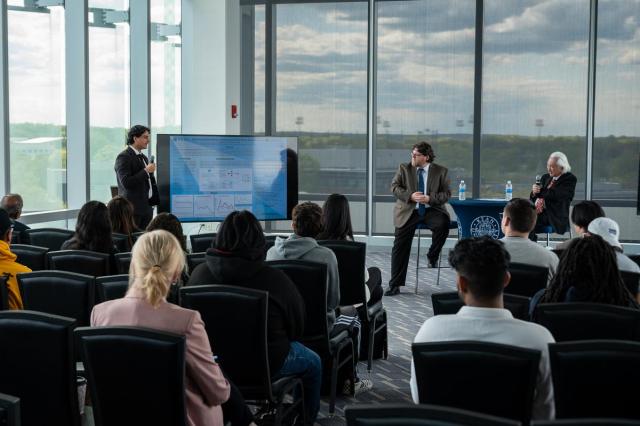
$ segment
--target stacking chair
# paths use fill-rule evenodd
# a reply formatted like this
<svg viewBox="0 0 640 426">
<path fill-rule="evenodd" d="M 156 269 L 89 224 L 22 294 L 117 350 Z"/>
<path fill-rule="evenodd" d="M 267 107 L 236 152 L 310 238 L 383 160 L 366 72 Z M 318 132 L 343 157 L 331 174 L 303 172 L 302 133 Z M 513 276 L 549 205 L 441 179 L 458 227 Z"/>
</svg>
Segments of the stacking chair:
<svg viewBox="0 0 640 426">
<path fill-rule="evenodd" d="M 508 286 L 504 290 L 505 293 L 518 295 L 528 297 L 532 297 L 540 290 L 546 287 L 549 275 L 549 268 L 537 266 L 527 264 L 511 262 L 509 266 L 509 271 L 511 275 L 511 280 Z"/>
<path fill-rule="evenodd" d="M 41 228 L 39 229 L 29 229 L 24 231 L 28 236 L 30 244 L 36 246 L 47 247 L 48 249 L 53 251 L 61 249 L 62 244 L 73 236 L 74 231 L 65 229 L 53 228 Z"/>
<path fill-rule="evenodd" d="M 291 280 L 297 288 L 305 303 L 305 330 L 301 342 L 319 355 L 323 363 L 323 372 L 330 372 L 330 382 L 329 387 L 330 393 L 329 414 L 334 415 L 338 373 L 338 370 L 347 365 L 351 374 L 351 383 L 354 383 L 354 351 L 353 342 L 346 330 L 332 338 L 328 329 L 327 318 L 327 268 L 326 264 L 301 260 L 280 260 L 269 262 L 269 265 L 284 272 Z M 327 374 L 323 374 L 325 381 Z"/>
<path fill-rule="evenodd" d="M 367 306 L 365 291 L 365 280 L 366 244 L 361 242 L 329 240 L 319 241 L 319 244 L 332 250 L 337 257 L 340 281 L 340 305 L 352 305 L 359 306 L 358 311 L 362 327 L 361 333 L 362 339 L 360 355 L 361 360 L 366 357 L 368 371 L 371 371 L 374 354 L 374 348 L 377 346 L 381 348 L 382 356 L 385 360 L 388 355 L 387 316 L 381 300 L 372 306 Z"/>
<path fill-rule="evenodd" d="M 415 294 L 419 293 L 418 292 L 419 280 L 420 261 L 421 235 L 422 230 L 426 230 L 430 228 L 425 223 L 419 223 L 416 227 L 418 234 L 418 240 L 416 262 L 416 277 Z M 437 276 L 436 285 L 439 285 L 440 274 L 442 255 L 442 251 L 438 257 L 437 270 Z M 452 230 L 453 229 L 458 230 L 458 239 L 460 239 L 460 233 L 457 221 L 449 221 L 449 229 Z M 421 268 L 424 269 L 424 267 Z"/>
<path fill-rule="evenodd" d="M 0 425 L 7 426 L 21 426 L 20 415 L 20 399 L 10 395 L 0 393 Z"/>
<path fill-rule="evenodd" d="M 112 239 L 119 252 L 127 252 L 131 251 L 132 248 L 129 243 L 129 239 L 128 235 L 124 234 L 116 233 L 112 233 Z"/>
<path fill-rule="evenodd" d="M 21 264 L 28 267 L 33 271 L 43 270 L 47 269 L 47 259 L 46 255 L 50 248 L 44 247 L 20 244 L 15 244 L 10 248 L 13 253 L 17 255 L 16 261 Z"/>
<path fill-rule="evenodd" d="M 627 256 L 637 264 L 640 266 L 640 254 L 632 254 Z"/>
<path fill-rule="evenodd" d="M 94 277 L 65 271 L 48 270 L 19 274 L 17 276 L 18 283 L 22 297 L 24 309 L 43 312 L 56 315 L 61 315 L 75 319 L 80 326 L 88 325 L 91 311 L 94 304 Z"/>
<path fill-rule="evenodd" d="M 640 381 L 640 342 L 602 340 L 592 340 L 577 342 L 562 342 L 549 345 L 549 353 L 555 398 L 556 418 L 594 418 L 598 417 L 621 418 L 640 420 L 637 399 L 637 386 Z"/>
<path fill-rule="evenodd" d="M 105 276 L 110 274 L 110 267 L 111 259 L 109 254 L 85 250 L 63 250 L 59 251 L 49 251 L 47 254 L 47 260 L 49 269 L 54 270 L 65 271 L 94 276 Z"/>
<path fill-rule="evenodd" d="M 532 412 L 532 406 L 541 353 L 539 351 L 495 343 L 459 341 L 431 343 L 413 343 L 412 350 L 420 403 L 441 405 L 465 409 L 516 420 L 528 425 Z"/>
<path fill-rule="evenodd" d="M 95 280 L 95 304 L 124 297 L 129 287 L 129 278 L 128 274 L 120 274 L 122 275 L 117 275 L 98 277 Z"/>
<path fill-rule="evenodd" d="M 636 341 L 640 342 L 640 310 L 611 305 L 591 303 L 545 303 L 537 305 L 533 313 L 533 321 L 543 326 L 549 330 L 557 342 L 581 340 L 610 339 Z"/>
<path fill-rule="evenodd" d="M 520 422 L 470 411 L 449 407 L 425 404 L 375 404 L 363 405 L 359 404 L 346 407 L 345 414 L 347 426 L 402 426 L 519 426 Z"/>
<path fill-rule="evenodd" d="M 92 401 L 95 425 L 149 425 L 160 426 L 187 425 L 185 397 L 185 336 L 134 327 L 83 327 L 75 330 L 76 340 L 84 365 Z"/>
<path fill-rule="evenodd" d="M 545 421 L 534 421 L 530 424 L 533 426 L 638 426 L 639 422 L 637 420 L 614 418 L 574 418 L 570 419 L 561 419 Z"/>
<path fill-rule="evenodd" d="M 11 245 L 17 244 L 21 244 L 22 243 L 21 232 L 14 229 L 12 235 L 11 242 L 10 240 Z"/>
<path fill-rule="evenodd" d="M 80 426 L 80 420 L 76 379 L 76 372 L 72 339 L 72 331 L 76 323 L 72 319 L 37 312 L 21 311 L 0 311 L 0 358 L 4 364 L 0 371 L 0 390 L 20 399 L 22 426 L 61 425 Z"/>
<path fill-rule="evenodd" d="M 628 271 L 620 271 L 623 280 L 626 287 L 633 296 L 637 298 L 639 292 L 640 280 L 640 273 L 636 273 Z"/>
<path fill-rule="evenodd" d="M 215 233 L 204 233 L 202 234 L 190 235 L 191 248 L 191 252 L 194 253 L 206 252 L 210 248 L 211 248 L 217 234 Z"/>
<path fill-rule="evenodd" d="M 118 253 L 114 254 L 115 263 L 118 274 L 128 274 L 131 261 L 131 256 L 132 256 L 131 252 L 126 252 L 122 253 Z"/>
<path fill-rule="evenodd" d="M 275 245 L 275 242 L 278 237 L 278 235 L 266 235 L 265 238 L 265 253 L 272 247 Z"/>
<path fill-rule="evenodd" d="M 205 262 L 205 258 L 206 252 L 200 252 L 196 253 L 191 253 L 187 254 L 187 264 L 189 272 L 190 273 L 192 273 L 196 266 L 200 264 Z"/>
<path fill-rule="evenodd" d="M 247 402 L 262 407 L 261 413 L 275 411 L 274 425 L 288 424 L 292 423 L 292 417 L 298 412 L 304 415 L 304 401 L 299 398 L 302 394 L 302 381 L 296 376 L 286 376 L 274 381 L 269 368 L 267 345 L 267 311 L 268 293 L 234 286 L 207 285 L 182 287 L 180 291 L 180 302 L 183 307 L 199 311 L 211 344 L 215 349 L 218 361 L 225 373 L 239 389 Z M 285 405 L 283 400 L 285 395 L 297 395 L 291 405 Z M 233 327 L 227 324 L 233 318 Z"/>
<path fill-rule="evenodd" d="M 444 293 L 433 293 L 431 297 L 434 315 L 449 314 L 456 314 L 464 304 L 457 292 L 446 292 Z M 511 312 L 514 318 L 525 320 L 529 320 L 529 312 L 530 298 L 526 297 L 508 294 L 503 294 L 503 299 L 504 307 Z"/>
<path fill-rule="evenodd" d="M 132 239 L 134 244 L 140 236 L 141 236 L 146 232 L 144 231 L 137 231 L 139 232 L 134 232 L 132 235 Z"/>
</svg>

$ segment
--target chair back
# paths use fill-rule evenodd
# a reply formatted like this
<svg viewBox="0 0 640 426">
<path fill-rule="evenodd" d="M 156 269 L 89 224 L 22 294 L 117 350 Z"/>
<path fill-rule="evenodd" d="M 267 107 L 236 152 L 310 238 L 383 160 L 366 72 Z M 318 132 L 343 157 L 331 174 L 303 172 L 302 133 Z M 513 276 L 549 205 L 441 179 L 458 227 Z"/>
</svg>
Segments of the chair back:
<svg viewBox="0 0 640 426">
<path fill-rule="evenodd" d="M 529 310 L 531 299 L 532 298 L 528 297 L 504 293 L 503 298 L 504 308 L 510 311 L 514 318 L 526 321 L 530 320 Z"/>
<path fill-rule="evenodd" d="M 443 405 L 475 411 L 528 423 L 531 417 L 533 399 L 541 353 L 539 351 L 494 343 L 461 341 L 430 343 L 413 343 L 412 349 L 420 403 Z"/>
<path fill-rule="evenodd" d="M 49 270 L 18 274 L 17 279 L 25 309 L 74 318 L 80 326 L 88 325 L 91 310 L 94 304 L 94 277 L 65 271 Z"/>
<path fill-rule="evenodd" d="M 374 404 L 365 405 L 359 404 L 346 407 L 345 413 L 347 426 L 402 426 L 519 426 L 520 422 L 456 408 L 425 404 Z"/>
<path fill-rule="evenodd" d="M 46 255 L 50 248 L 23 244 L 13 244 L 10 248 L 13 253 L 17 255 L 16 261 L 21 264 L 28 267 L 33 271 L 43 270 L 47 269 L 47 259 Z"/>
<path fill-rule="evenodd" d="M 504 290 L 505 293 L 518 295 L 528 297 L 533 297 L 533 295 L 541 289 L 545 288 L 547 284 L 549 274 L 549 270 L 547 267 L 543 267 L 513 262 L 509 266 L 509 271 L 511 275 L 511 279 L 509 285 Z"/>
<path fill-rule="evenodd" d="M 21 426 L 20 413 L 20 399 L 16 397 L 6 394 L 0 393 L 0 425 L 5 426 Z"/>
<path fill-rule="evenodd" d="M 46 247 L 51 251 L 60 250 L 63 243 L 68 240 L 74 235 L 74 231 L 60 228 L 41 228 L 39 229 L 29 229 L 24 231 L 28 236 L 30 244 L 37 246 Z"/>
<path fill-rule="evenodd" d="M 146 232 L 144 231 L 140 231 L 132 233 L 132 239 L 134 243 L 135 245 L 135 243 L 139 237 L 143 235 Z"/>
<path fill-rule="evenodd" d="M 637 387 L 640 380 L 640 342 L 594 340 L 577 342 L 563 342 L 548 345 L 555 399 L 556 418 L 597 417 L 610 417 L 640 420 L 637 402 Z"/>
<path fill-rule="evenodd" d="M 132 253 L 130 252 L 124 252 L 122 253 L 118 253 L 114 254 L 115 263 L 118 274 L 128 274 L 130 266 Z"/>
<path fill-rule="evenodd" d="M 202 234 L 190 235 L 191 248 L 191 252 L 194 253 L 206 252 L 210 248 L 211 248 L 216 237 L 217 233 L 204 233 Z"/>
<path fill-rule="evenodd" d="M 21 232 L 14 229 L 12 235 L 11 241 L 11 245 L 16 244 L 20 244 L 22 239 L 21 236 Z"/>
<path fill-rule="evenodd" d="M 565 253 L 565 249 L 552 249 L 552 252 L 560 259 L 563 254 Z"/>
<path fill-rule="evenodd" d="M 634 298 L 638 295 L 640 283 L 640 273 L 638 273 L 627 271 L 620 271 L 623 280 L 626 287 L 629 291 L 634 297 Z"/>
<path fill-rule="evenodd" d="M 62 250 L 60 251 L 49 251 L 47 254 L 47 260 L 49 269 L 54 270 L 66 271 L 81 274 L 93 276 L 105 276 L 110 274 L 110 254 L 84 250 Z"/>
<path fill-rule="evenodd" d="M 120 274 L 122 275 L 117 275 L 98 277 L 95 280 L 95 302 L 96 304 L 111 300 L 122 298 L 125 296 L 129 286 L 129 274 Z"/>
<path fill-rule="evenodd" d="M 118 252 L 127 252 L 131 251 L 131 247 L 129 243 L 129 236 L 125 234 L 117 233 L 112 233 L 112 239 L 114 244 L 118 250 Z"/>
<path fill-rule="evenodd" d="M 75 330 L 76 340 L 85 369 L 92 399 L 94 421 L 97 426 L 106 425 L 187 425 L 185 394 L 185 337 L 180 335 L 134 327 L 83 327 Z"/>
<path fill-rule="evenodd" d="M 627 256 L 633 261 L 640 266 L 640 254 L 631 254 Z"/>
<path fill-rule="evenodd" d="M 275 245 L 275 242 L 278 237 L 278 235 L 265 235 L 265 253 L 272 247 Z"/>
<path fill-rule="evenodd" d="M 9 276 L 8 274 L 2 274 L 4 275 L 0 275 L 0 310 L 4 311 L 9 309 L 8 302 L 8 290 L 7 283 Z"/>
<path fill-rule="evenodd" d="M 337 258 L 340 282 L 340 304 L 345 305 L 366 304 L 365 281 L 366 243 L 349 241 L 325 240 L 317 242 L 320 245 L 326 247 L 332 250 Z"/>
<path fill-rule="evenodd" d="M 464 304 L 457 292 L 446 292 L 442 293 L 433 293 L 431 297 L 434 315 L 449 314 L 456 314 Z M 507 294 L 503 294 L 503 298 L 504 308 L 510 311 L 515 319 L 529 320 L 529 311 L 530 298 L 522 296 Z"/>
<path fill-rule="evenodd" d="M 72 319 L 37 312 L 21 311 L 0 311 L 0 358 L 4 366 L 0 370 L 0 391 L 20 398 L 22 426 L 65 425 L 79 426 L 80 422 L 76 378 L 76 367 L 73 350 L 72 331 L 76 323 Z"/>
<path fill-rule="evenodd" d="M 640 341 L 640 310 L 611 305 L 591 303 L 544 303 L 537 305 L 533 313 L 533 321 L 543 326 L 549 330 L 557 342 L 581 340 L 607 339 L 620 340 Z"/>
<path fill-rule="evenodd" d="M 233 286 L 206 285 L 182 287 L 180 291 L 180 302 L 183 307 L 199 311 L 204 323 L 209 340 L 216 351 L 220 365 L 232 382 L 236 385 L 247 400 L 273 400 L 267 348 L 267 314 L 268 296 L 267 292 Z M 228 325 L 232 319 L 234 324 Z"/>
<path fill-rule="evenodd" d="M 189 273 L 193 273 L 194 269 L 200 264 L 205 262 L 205 260 L 206 252 L 200 252 L 196 253 L 191 253 L 187 254 L 187 265 L 189 272 Z"/>
<path fill-rule="evenodd" d="M 294 284 L 304 301 L 305 309 L 305 326 L 302 341 L 321 356 L 329 353 L 329 332 L 327 326 L 327 264 L 301 260 L 279 260 L 266 262 L 268 265 L 284 272 Z"/>
</svg>

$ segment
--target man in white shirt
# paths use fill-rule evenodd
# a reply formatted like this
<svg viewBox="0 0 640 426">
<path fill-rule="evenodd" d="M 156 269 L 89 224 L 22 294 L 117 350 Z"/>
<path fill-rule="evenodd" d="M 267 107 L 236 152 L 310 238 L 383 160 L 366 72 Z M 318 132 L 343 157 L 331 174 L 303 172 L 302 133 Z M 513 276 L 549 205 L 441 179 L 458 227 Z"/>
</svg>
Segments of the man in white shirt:
<svg viewBox="0 0 640 426">
<path fill-rule="evenodd" d="M 511 345 L 541 351 L 541 356 L 533 405 L 532 418 L 536 420 L 551 419 L 555 418 L 555 412 L 548 354 L 548 344 L 555 342 L 549 331 L 540 325 L 516 319 L 503 306 L 503 288 L 509 284 L 510 276 L 508 271 L 509 257 L 501 242 L 484 237 L 476 239 L 467 239 L 459 241 L 449 256 L 449 262 L 456 271 L 458 293 L 465 304 L 456 315 L 439 315 L 426 320 L 415 337 L 414 342 L 477 341 Z M 419 403 L 418 389 L 414 366 L 412 360 L 410 385 L 414 402 Z"/>
<path fill-rule="evenodd" d="M 526 199 L 514 198 L 504 208 L 501 226 L 505 237 L 501 239 L 505 248 L 510 254 L 511 262 L 527 264 L 537 266 L 545 267 L 549 269 L 549 282 L 557 268 L 559 260 L 556 254 L 533 241 L 529 240 L 529 234 L 535 227 L 537 216 L 534 204 L 530 201 Z"/>
<path fill-rule="evenodd" d="M 620 231 L 619 226 L 614 220 L 605 217 L 601 217 L 595 219 L 588 224 L 588 232 L 594 235 L 598 235 L 604 239 L 615 251 L 618 268 L 621 271 L 640 273 L 640 268 L 636 263 L 623 253 L 623 249 L 621 244 L 619 241 L 619 235 Z"/>
</svg>

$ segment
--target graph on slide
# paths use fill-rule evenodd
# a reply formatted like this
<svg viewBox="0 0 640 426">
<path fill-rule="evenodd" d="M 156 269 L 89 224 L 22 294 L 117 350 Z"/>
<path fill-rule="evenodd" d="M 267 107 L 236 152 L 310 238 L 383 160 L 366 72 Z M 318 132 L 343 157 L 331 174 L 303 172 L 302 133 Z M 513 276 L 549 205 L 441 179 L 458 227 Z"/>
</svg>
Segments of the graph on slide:
<svg viewBox="0 0 640 426">
<path fill-rule="evenodd" d="M 226 168 L 204 167 L 199 169 L 199 182 L 201 191 L 250 191 L 252 187 L 253 172 L 251 168 Z"/>
<path fill-rule="evenodd" d="M 214 200 L 215 210 L 215 216 L 222 217 L 226 217 L 230 213 L 235 210 L 235 203 L 233 194 L 221 194 L 215 196 L 215 202 Z"/>
</svg>

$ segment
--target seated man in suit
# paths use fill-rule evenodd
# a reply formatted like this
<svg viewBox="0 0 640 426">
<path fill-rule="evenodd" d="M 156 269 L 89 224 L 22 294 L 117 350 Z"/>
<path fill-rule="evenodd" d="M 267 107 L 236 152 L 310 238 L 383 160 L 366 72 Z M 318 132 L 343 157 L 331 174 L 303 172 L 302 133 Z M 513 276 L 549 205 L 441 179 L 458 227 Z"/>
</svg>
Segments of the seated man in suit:
<svg viewBox="0 0 640 426">
<path fill-rule="evenodd" d="M 460 240 L 449 254 L 449 262 L 457 274 L 456 281 L 458 292 L 465 304 L 457 314 L 436 316 L 424 321 L 413 342 L 478 341 L 510 345 L 541 351 L 541 356 L 532 414 L 534 420 L 553 419 L 555 415 L 553 393 L 548 354 L 548 344 L 555 341 L 547 329 L 537 324 L 515 319 L 509 311 L 503 308 L 503 289 L 508 285 L 510 278 L 508 270 L 510 258 L 502 243 L 487 237 Z M 419 396 L 413 360 L 410 384 L 414 402 L 419 403 Z"/>
<path fill-rule="evenodd" d="M 14 224 L 13 230 L 14 234 L 18 232 L 20 237 L 18 241 L 22 244 L 29 244 L 29 235 L 23 232 L 31 228 L 18 220 L 21 216 L 24 203 L 20 194 L 13 193 L 3 196 L 0 205 L 1 208 L 7 211 Z"/>
<path fill-rule="evenodd" d="M 574 197 L 577 180 L 576 176 L 571 173 L 571 167 L 565 154 L 561 152 L 554 152 L 549 157 L 547 163 L 547 173 L 542 176 L 539 183 L 533 184 L 529 199 L 535 204 L 537 215 L 537 221 L 534 230 L 529 236 L 533 241 L 537 241 L 537 237 L 536 233 L 541 233 L 546 226 L 552 226 L 555 232 L 559 234 L 564 234 L 569 228 L 569 210 L 571 202 Z"/>
</svg>

